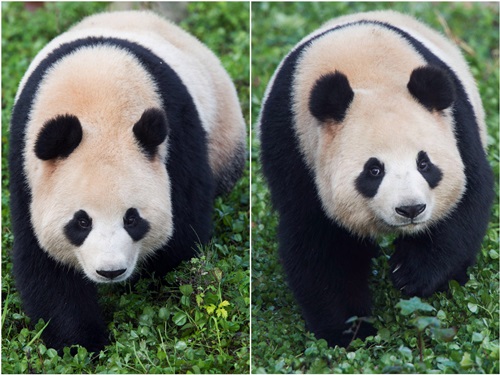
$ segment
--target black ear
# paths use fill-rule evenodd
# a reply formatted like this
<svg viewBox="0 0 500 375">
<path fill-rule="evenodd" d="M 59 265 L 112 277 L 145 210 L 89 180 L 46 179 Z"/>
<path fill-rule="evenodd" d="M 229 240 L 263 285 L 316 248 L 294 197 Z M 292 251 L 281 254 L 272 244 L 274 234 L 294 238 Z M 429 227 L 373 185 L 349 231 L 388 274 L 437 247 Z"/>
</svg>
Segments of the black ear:
<svg viewBox="0 0 500 375">
<path fill-rule="evenodd" d="M 343 73 L 337 71 L 320 77 L 316 82 L 311 92 L 309 100 L 309 109 L 312 115 L 321 121 L 332 120 L 339 122 L 343 120 L 347 110 L 354 97 L 354 93 L 350 86 L 348 79 Z"/>
<path fill-rule="evenodd" d="M 158 146 L 164 141 L 168 134 L 168 127 L 166 115 L 163 111 L 159 109 L 152 108 L 144 111 L 144 112 L 138 122 L 134 125 L 133 130 L 135 136 L 142 150 L 149 158 L 153 158 L 155 156 Z"/>
<path fill-rule="evenodd" d="M 77 117 L 72 115 L 60 115 L 46 122 L 39 134 L 35 144 L 35 153 L 38 158 L 42 160 L 49 160 L 57 158 L 66 158 L 73 152 L 80 143 L 82 138 L 82 127 Z"/>
<path fill-rule="evenodd" d="M 430 111 L 434 110 L 441 111 L 451 106 L 455 99 L 455 86 L 448 73 L 442 69 L 435 66 L 424 66 L 415 69 L 412 71 L 407 87 L 410 92 L 413 96 L 417 100 Z"/>
</svg>

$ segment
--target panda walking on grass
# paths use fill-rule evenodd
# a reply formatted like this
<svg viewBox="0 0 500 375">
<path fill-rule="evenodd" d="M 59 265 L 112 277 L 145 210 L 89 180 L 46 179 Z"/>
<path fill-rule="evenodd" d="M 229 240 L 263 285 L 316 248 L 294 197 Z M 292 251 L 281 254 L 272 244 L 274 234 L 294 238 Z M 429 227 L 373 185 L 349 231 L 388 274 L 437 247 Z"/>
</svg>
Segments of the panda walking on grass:
<svg viewBox="0 0 500 375">
<path fill-rule="evenodd" d="M 377 237 L 387 233 L 397 233 L 394 253 L 389 261 L 394 286 L 407 295 L 426 296 L 446 289 L 449 280 L 468 281 L 467 268 L 474 263 L 487 227 L 493 196 L 493 176 L 485 154 L 486 132 L 482 104 L 473 78 L 459 50 L 441 35 L 410 17 L 390 11 L 356 14 L 332 20 L 297 44 L 279 65 L 267 88 L 260 116 L 260 124 L 263 171 L 270 187 L 272 202 L 279 214 L 279 252 L 291 288 L 302 309 L 308 327 L 317 337 L 326 339 L 330 345 L 348 346 L 354 336 L 346 321 L 353 316 L 363 317 L 370 314 L 371 306 L 368 279 L 372 257 L 378 253 Z M 363 338 L 376 333 L 371 325 L 362 323 L 356 336 Z"/>
<path fill-rule="evenodd" d="M 12 225 L 14 236 L 13 260 L 16 283 L 26 311 L 34 323 L 42 318 L 49 323 L 42 335 L 47 345 L 58 349 L 75 344 L 83 345 L 90 351 L 98 351 L 109 341 L 98 304 L 96 283 L 122 282 L 140 270 L 161 276 L 181 262 L 194 256 L 197 243 L 208 243 L 212 227 L 211 218 L 214 196 L 229 191 L 241 174 L 245 156 L 245 126 L 234 86 L 217 58 L 194 37 L 152 13 L 131 11 L 101 14 L 89 17 L 52 41 L 36 56 L 20 84 L 11 120 L 9 157 Z"/>
</svg>

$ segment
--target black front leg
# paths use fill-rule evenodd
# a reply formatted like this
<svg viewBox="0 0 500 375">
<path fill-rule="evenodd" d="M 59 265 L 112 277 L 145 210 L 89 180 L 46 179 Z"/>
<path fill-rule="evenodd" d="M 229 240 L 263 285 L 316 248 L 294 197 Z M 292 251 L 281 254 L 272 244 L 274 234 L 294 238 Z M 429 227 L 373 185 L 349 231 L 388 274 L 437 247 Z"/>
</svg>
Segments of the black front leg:
<svg viewBox="0 0 500 375">
<path fill-rule="evenodd" d="M 418 237 L 400 237 L 395 242 L 395 252 L 389 262 L 391 270 L 391 275 L 394 286 L 409 296 L 427 297 L 438 291 L 443 291 L 448 289 L 449 280 L 455 280 L 463 285 L 468 279 L 467 271 L 468 267 L 474 264 L 477 253 L 480 248 L 482 235 L 472 242 L 470 232 L 461 233 L 459 229 L 449 228 L 433 229 L 429 234 L 424 234 Z"/>
<path fill-rule="evenodd" d="M 15 238 L 14 249 L 14 271 L 17 289 L 20 293 L 24 308 L 34 325 L 40 318 L 49 323 L 42 334 L 46 346 L 54 348 L 61 353 L 64 347 L 77 344 L 86 347 L 89 352 L 98 352 L 109 342 L 105 324 L 98 305 L 97 290 L 96 285 L 84 277 L 82 273 L 66 266 L 58 264 L 41 249 L 33 237 L 29 240 L 21 236 Z"/>
<path fill-rule="evenodd" d="M 394 286 L 399 289 L 404 295 L 425 297 L 429 296 L 435 292 L 445 290 L 448 282 L 451 278 L 451 270 L 446 263 L 451 254 L 446 255 L 444 250 L 433 246 L 432 238 L 426 235 L 419 237 L 412 237 L 398 238 L 395 242 L 395 252 L 389 261 L 391 272 L 391 276 Z"/>
<path fill-rule="evenodd" d="M 368 240 L 359 240 L 324 218 L 311 219 L 310 223 L 304 223 L 304 217 L 296 218 L 289 220 L 281 218 L 279 228 L 280 254 L 290 287 L 301 307 L 308 329 L 318 337 L 326 340 L 330 346 L 338 345 L 345 347 L 356 337 L 363 338 L 376 333 L 375 329 L 367 323 L 362 323 L 355 332 L 350 329 L 352 325 L 345 322 L 352 316 L 364 317 L 371 314 L 371 299 L 368 287 L 368 279 L 372 256 L 376 253 L 377 245 Z"/>
</svg>

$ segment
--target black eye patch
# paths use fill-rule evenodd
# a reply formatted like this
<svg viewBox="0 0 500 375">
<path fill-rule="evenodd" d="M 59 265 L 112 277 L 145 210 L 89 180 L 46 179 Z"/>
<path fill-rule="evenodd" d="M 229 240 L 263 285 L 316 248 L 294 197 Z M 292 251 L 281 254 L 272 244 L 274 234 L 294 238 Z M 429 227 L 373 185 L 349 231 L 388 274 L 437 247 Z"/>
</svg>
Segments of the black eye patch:
<svg viewBox="0 0 500 375">
<path fill-rule="evenodd" d="M 133 240 L 134 241 L 138 241 L 142 239 L 146 235 L 150 228 L 149 222 L 141 217 L 137 209 L 133 208 L 129 208 L 124 216 L 123 221 L 124 228 Z"/>
<path fill-rule="evenodd" d="M 87 213 L 83 210 L 78 210 L 74 215 L 72 219 L 68 222 L 64 228 L 64 233 L 68 239 L 73 245 L 77 246 L 81 246 L 84 242 L 88 235 L 92 229 L 92 220 Z"/>
<path fill-rule="evenodd" d="M 377 193 L 379 187 L 385 175 L 384 164 L 376 158 L 371 158 L 364 164 L 363 170 L 357 178 L 355 184 L 356 188 L 364 197 L 369 198 L 373 198 Z"/>
<path fill-rule="evenodd" d="M 416 163 L 417 165 L 417 169 L 428 183 L 431 189 L 435 188 L 441 180 L 443 175 L 442 171 L 435 165 L 431 162 L 426 152 L 420 151 L 418 154 Z"/>
</svg>

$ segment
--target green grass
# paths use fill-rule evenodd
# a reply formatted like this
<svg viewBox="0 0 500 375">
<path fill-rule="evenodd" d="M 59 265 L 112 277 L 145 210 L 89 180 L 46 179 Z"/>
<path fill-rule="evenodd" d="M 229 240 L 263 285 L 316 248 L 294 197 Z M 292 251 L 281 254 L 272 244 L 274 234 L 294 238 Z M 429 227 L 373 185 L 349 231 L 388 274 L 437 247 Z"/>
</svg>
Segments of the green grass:
<svg viewBox="0 0 500 375">
<path fill-rule="evenodd" d="M 387 260 L 391 252 L 389 241 L 383 244 L 384 254 L 374 260 L 373 275 L 370 282 L 374 297 L 373 319 L 379 334 L 364 341 L 356 340 L 348 350 L 341 348 L 328 348 L 325 340 L 316 340 L 312 334 L 306 331 L 299 309 L 286 285 L 284 274 L 278 260 L 275 232 L 277 217 L 270 208 L 269 194 L 261 173 L 258 157 L 259 143 L 254 131 L 252 142 L 252 352 L 252 372 L 257 373 L 413 373 L 417 372 L 474 373 L 499 373 L 499 303 L 498 260 L 499 216 L 498 199 L 493 209 L 491 221 L 477 263 L 470 271 L 471 280 L 463 288 L 452 282 L 450 293 L 439 293 L 425 300 L 406 300 L 389 282 Z M 281 60 L 296 43 L 330 18 L 354 12 L 388 8 L 412 14 L 443 33 L 446 26 L 450 31 L 449 36 L 459 43 L 478 83 L 487 115 L 489 138 L 488 156 L 498 181 L 499 164 L 498 159 L 498 104 L 499 71 L 498 58 L 498 4 L 458 3 L 282 3 L 252 3 L 252 120 L 256 122 L 266 84 Z"/>
<path fill-rule="evenodd" d="M 50 40 L 86 15 L 107 9 L 106 3 L 46 3 L 45 8 L 32 14 L 25 11 L 22 3 L 2 3 L 2 261 L 2 373 L 89 373 L 93 372 L 116 373 L 249 373 L 249 316 L 250 308 L 249 285 L 249 174 L 248 169 L 230 195 L 216 200 L 214 215 L 215 232 L 212 242 L 202 249 L 203 256 L 186 263 L 167 276 L 168 283 L 141 281 L 133 288 L 128 284 L 101 287 L 101 300 L 113 343 L 93 359 L 83 347 L 72 357 L 67 349 L 61 358 L 53 349 L 46 348 L 39 335 L 45 324 L 39 321 L 31 330 L 29 319 L 24 313 L 11 273 L 12 267 L 10 256 L 12 245 L 12 235 L 10 227 L 7 159 L 8 149 L 8 123 L 18 83 L 33 57 Z M 221 59 L 223 64 L 235 81 L 244 113 L 248 121 L 249 105 L 249 42 L 248 33 L 249 3 L 189 3 L 188 17 L 180 24 L 207 44 Z"/>
</svg>

